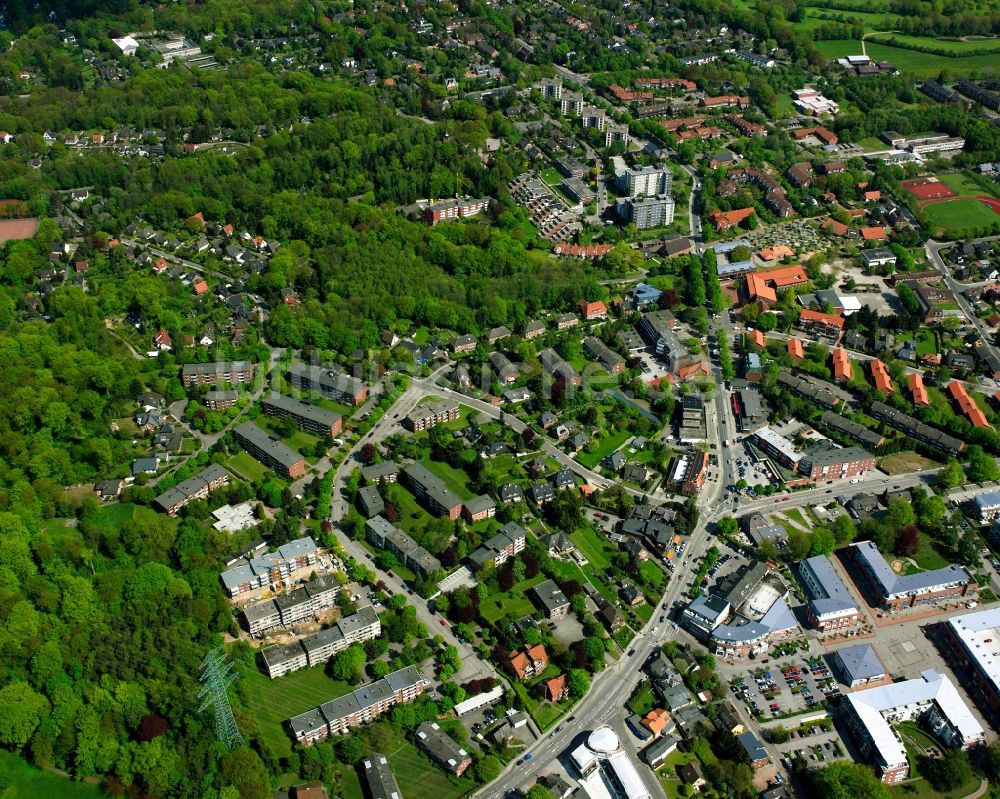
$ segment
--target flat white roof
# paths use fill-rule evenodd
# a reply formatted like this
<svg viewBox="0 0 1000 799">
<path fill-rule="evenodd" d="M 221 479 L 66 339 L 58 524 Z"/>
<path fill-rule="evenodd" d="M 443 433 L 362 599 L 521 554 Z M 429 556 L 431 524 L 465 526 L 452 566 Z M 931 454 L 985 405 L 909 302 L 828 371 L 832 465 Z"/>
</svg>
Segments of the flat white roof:
<svg viewBox="0 0 1000 799">
<path fill-rule="evenodd" d="M 994 608 L 951 618 L 948 623 L 950 628 L 961 643 L 982 674 L 990 680 L 996 691 L 1000 694 L 1000 608 Z"/>
<path fill-rule="evenodd" d="M 930 669 L 923 672 L 919 678 L 849 694 L 847 700 L 863 723 L 869 737 L 883 764 L 888 767 L 907 763 L 905 747 L 884 716 L 898 709 L 933 701 L 947 720 L 960 734 L 965 741 L 984 735 L 983 729 L 959 694 L 957 689 L 948 677 Z"/>
<path fill-rule="evenodd" d="M 790 462 L 795 463 L 802 459 L 803 454 L 796 449 L 793 443 L 773 430 L 769 427 L 764 427 L 754 433 L 758 438 L 778 452 L 785 456 Z"/>
<path fill-rule="evenodd" d="M 608 761 L 628 799 L 647 799 L 650 795 L 634 764 L 623 750 L 610 756 Z"/>
</svg>

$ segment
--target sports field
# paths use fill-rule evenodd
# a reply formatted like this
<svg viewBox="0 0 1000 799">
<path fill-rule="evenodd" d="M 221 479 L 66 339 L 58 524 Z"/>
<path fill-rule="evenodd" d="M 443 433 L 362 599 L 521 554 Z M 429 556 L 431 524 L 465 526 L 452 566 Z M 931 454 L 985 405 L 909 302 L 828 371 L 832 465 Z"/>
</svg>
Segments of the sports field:
<svg viewBox="0 0 1000 799">
<path fill-rule="evenodd" d="M 931 178 L 919 178 L 921 179 L 903 180 L 900 184 L 906 191 L 919 200 L 923 200 L 949 198 L 957 196 L 957 192 L 946 182 Z"/>
<path fill-rule="evenodd" d="M 933 234 L 937 235 L 940 230 L 948 239 L 963 238 L 981 228 L 989 228 L 1000 223 L 1000 216 L 979 199 L 955 199 L 928 204 L 921 209 L 921 215 Z"/>
<path fill-rule="evenodd" d="M 899 70 L 910 74 L 918 78 L 937 77 L 943 69 L 954 75 L 965 75 L 977 70 L 997 70 L 997 55 L 964 55 L 956 57 L 949 57 L 921 52 L 911 49 L 897 47 L 868 40 L 866 44 L 866 52 L 872 59 L 889 61 Z M 825 40 L 816 42 L 816 47 L 831 60 L 861 53 L 861 42 L 857 40 Z M 927 39 L 926 44 L 933 47 L 937 44 L 937 39 Z"/>
</svg>

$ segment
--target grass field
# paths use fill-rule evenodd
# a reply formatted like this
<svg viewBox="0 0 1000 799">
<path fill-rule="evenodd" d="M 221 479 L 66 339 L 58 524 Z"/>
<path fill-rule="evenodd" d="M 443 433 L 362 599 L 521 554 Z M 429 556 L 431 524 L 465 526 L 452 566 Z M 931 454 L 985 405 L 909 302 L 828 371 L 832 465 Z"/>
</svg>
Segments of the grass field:
<svg viewBox="0 0 1000 799">
<path fill-rule="evenodd" d="M 877 467 L 888 474 L 893 475 L 904 474 L 928 468 L 933 468 L 938 464 L 912 451 L 904 451 L 883 457 L 877 461 Z"/>
<path fill-rule="evenodd" d="M 926 779 L 922 778 L 919 767 L 920 763 L 918 756 L 923 748 L 930 745 L 942 748 L 944 746 L 913 723 L 902 723 L 896 728 L 904 742 L 911 768 L 909 780 L 903 784 L 892 786 L 889 790 L 890 796 L 894 799 L 954 799 L 972 794 L 979 784 L 979 778 L 976 774 L 966 783 L 949 792 L 941 792 L 934 789 Z"/>
<path fill-rule="evenodd" d="M 578 461 L 585 466 L 592 469 L 596 466 L 607 456 L 619 448 L 632 434 L 627 431 L 621 431 L 605 437 L 599 441 L 593 452 L 580 452 L 577 457 Z"/>
<path fill-rule="evenodd" d="M 454 468 L 446 463 L 426 458 L 420 462 L 430 471 L 441 479 L 446 485 L 450 489 L 463 500 L 471 499 L 473 495 L 469 490 L 467 484 L 468 478 L 465 472 Z"/>
<path fill-rule="evenodd" d="M 573 542 L 581 551 L 591 565 L 598 569 L 602 570 L 610 566 L 609 548 L 596 531 L 591 526 L 584 526 L 573 532 L 570 537 Z"/>
<path fill-rule="evenodd" d="M 527 596 L 527 591 L 544 580 L 544 575 L 539 574 L 532 578 L 524 580 L 507 593 L 491 596 L 480 603 L 480 612 L 485 619 L 492 622 L 506 615 L 515 618 L 519 618 L 524 615 L 529 615 L 534 612 L 535 606 Z"/>
<path fill-rule="evenodd" d="M 295 429 L 291 436 L 281 438 L 283 442 L 297 452 L 305 456 L 308 461 L 314 462 L 318 459 L 313 456 L 318 437 L 299 429 Z M 263 429 L 275 435 L 281 435 L 278 426 L 278 420 L 267 417 L 259 417 L 256 422 Z"/>
<path fill-rule="evenodd" d="M 260 463 L 245 451 L 241 451 L 226 461 L 226 467 L 245 479 L 251 482 L 259 482 L 267 472 L 267 468 Z"/>
<path fill-rule="evenodd" d="M 955 74 L 960 73 L 964 74 L 977 70 L 996 69 L 997 55 L 970 55 L 955 57 L 946 57 L 888 45 L 868 40 L 866 44 L 866 52 L 872 59 L 889 61 L 898 69 L 909 73 L 917 77 L 936 77 L 942 69 Z M 861 53 L 861 42 L 853 40 L 826 40 L 816 42 L 817 48 L 827 57 L 833 59 Z M 932 47 L 939 42 L 935 39 L 923 40 Z"/>
<path fill-rule="evenodd" d="M 978 228 L 991 226 L 1000 223 L 1000 217 L 983 203 L 972 199 L 958 199 L 931 204 L 921 209 L 921 215 L 926 224 L 933 230 L 939 230 L 950 239 L 966 237 L 966 232 Z"/>
<path fill-rule="evenodd" d="M 975 178 L 958 172 L 954 173 L 942 174 L 938 176 L 941 181 L 961 195 L 970 196 L 982 195 L 991 196 L 998 196 L 993 184 L 988 181 L 984 181 L 985 185 L 981 185 Z"/>
<path fill-rule="evenodd" d="M 924 329 L 918 332 L 916 343 L 916 352 L 918 356 L 933 354 L 936 352 L 936 341 L 934 333 L 929 330 Z"/>
<path fill-rule="evenodd" d="M 551 186 L 562 182 L 563 176 L 555 169 L 550 167 L 540 170 L 539 174 L 542 180 L 547 184 Z"/>
<path fill-rule="evenodd" d="M 973 56 L 979 54 L 983 51 L 997 46 L 998 40 L 983 39 L 967 41 L 907 35 L 898 33 L 879 33 L 875 32 L 866 39 L 866 43 L 877 42 L 892 39 L 902 44 L 914 47 L 924 47 L 928 46 L 961 56 Z M 864 16 L 881 16 L 868 14 Z"/>
<path fill-rule="evenodd" d="M 74 781 L 33 767 L 17 755 L 6 751 L 0 751 L 0 799 L 102 799 L 107 796 L 99 787 Z"/>
<path fill-rule="evenodd" d="M 292 750 L 291 740 L 282 725 L 284 721 L 352 690 L 348 684 L 327 677 L 322 667 L 303 669 L 288 675 L 272 680 L 254 666 L 240 668 L 240 683 L 248 699 L 249 710 L 256 722 L 262 739 L 276 757 L 288 757 Z"/>
<path fill-rule="evenodd" d="M 424 531 L 431 520 L 431 516 L 419 504 L 410 492 L 397 484 L 389 487 L 388 492 L 388 497 L 395 505 L 401 517 L 399 525 L 405 532 L 418 537 Z"/>
</svg>

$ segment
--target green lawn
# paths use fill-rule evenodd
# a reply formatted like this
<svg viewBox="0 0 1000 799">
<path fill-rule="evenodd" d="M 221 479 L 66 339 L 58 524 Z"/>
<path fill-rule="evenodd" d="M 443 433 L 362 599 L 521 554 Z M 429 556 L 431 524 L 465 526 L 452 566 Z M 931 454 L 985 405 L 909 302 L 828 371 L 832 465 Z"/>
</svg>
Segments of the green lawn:
<svg viewBox="0 0 1000 799">
<path fill-rule="evenodd" d="M 632 713 L 644 716 L 657 706 L 657 700 L 653 693 L 651 684 L 649 680 L 643 680 L 637 687 L 635 691 L 628 701 L 627 706 Z"/>
<path fill-rule="evenodd" d="M 948 238 L 964 238 L 967 232 L 980 228 L 1000 224 L 1000 217 L 982 202 L 971 199 L 962 199 L 930 204 L 921 210 L 921 215 L 926 224 L 933 230 L 941 229 Z"/>
<path fill-rule="evenodd" d="M 930 354 L 937 353 L 937 348 L 935 336 L 931 330 L 923 329 L 917 333 L 916 350 L 918 357 Z"/>
<path fill-rule="evenodd" d="M 891 787 L 889 791 L 892 799 L 958 799 L 974 792 L 979 784 L 979 776 L 975 775 L 966 783 L 949 792 L 940 792 L 934 789 L 927 780 L 923 778 L 920 772 L 918 756 L 923 748 L 929 746 L 937 746 L 940 750 L 945 747 L 916 724 L 905 722 L 896 727 L 904 742 L 911 768 L 910 779 L 906 783 Z"/>
<path fill-rule="evenodd" d="M 227 460 L 225 466 L 249 482 L 259 482 L 269 470 L 264 465 L 260 463 L 245 451 L 241 451 Z"/>
<path fill-rule="evenodd" d="M 304 455 L 308 461 L 315 463 L 318 459 L 313 456 L 319 437 L 299 429 L 295 429 L 292 435 L 280 438 L 284 443 L 300 454 Z M 277 420 L 267 417 L 259 417 L 256 421 L 261 428 L 274 435 L 280 435 Z"/>
<path fill-rule="evenodd" d="M 421 507 L 413 495 L 401 486 L 393 483 L 388 490 L 388 497 L 395 505 L 400 515 L 399 527 L 412 536 L 418 537 L 422 535 L 431 519 L 429 513 Z"/>
<path fill-rule="evenodd" d="M 592 566 L 600 570 L 606 569 L 611 563 L 609 553 L 613 551 L 606 541 L 590 526 L 583 526 L 572 533 L 570 537 L 574 544 L 583 554 Z"/>
<path fill-rule="evenodd" d="M 605 584 L 601 578 L 599 570 L 595 568 L 591 563 L 582 568 L 584 573 L 593 586 L 607 599 L 613 603 L 617 601 L 617 597 L 615 591 Z"/>
<path fill-rule="evenodd" d="M 262 740 L 276 757 L 288 757 L 291 752 L 291 740 L 283 725 L 284 721 L 352 690 L 350 685 L 327 677 L 322 667 L 303 669 L 272 681 L 255 666 L 241 668 L 239 685 L 247 697 L 249 711 L 256 723 Z"/>
<path fill-rule="evenodd" d="M 893 39 L 900 44 L 913 47 L 925 47 L 929 46 L 963 57 L 976 55 L 999 45 L 997 40 L 984 39 L 965 41 L 932 37 L 915 36 L 896 33 L 875 33 L 867 39 L 866 43 Z"/>
<path fill-rule="evenodd" d="M 970 195 L 974 196 L 978 195 L 997 196 L 996 190 L 987 182 L 986 186 L 980 184 L 974 177 L 961 173 L 954 173 L 942 174 L 938 176 L 941 181 L 961 195 Z"/>
<path fill-rule="evenodd" d="M 464 500 L 471 499 L 474 495 L 468 489 L 468 477 L 464 471 L 453 467 L 446 463 L 425 458 L 421 462 L 427 469 L 444 481 L 447 487 Z"/>
<path fill-rule="evenodd" d="M 665 576 L 663 571 L 655 561 L 651 559 L 640 562 L 639 571 L 647 581 L 656 588 L 657 592 L 661 591 Z"/>
<path fill-rule="evenodd" d="M 0 751 L 0 799 L 102 799 L 107 796 L 98 786 L 77 782 L 46 771 L 37 769 L 12 752 Z"/>
<path fill-rule="evenodd" d="M 409 786 L 421 796 L 433 797 L 437 799 L 457 799 L 471 792 L 476 787 L 474 782 L 470 777 L 455 778 L 450 776 L 434 763 L 413 744 L 400 737 L 398 748 L 391 752 L 383 752 L 387 758 L 398 783 L 402 786 Z"/>
<path fill-rule="evenodd" d="M 551 167 L 540 170 L 539 174 L 542 180 L 547 184 L 551 186 L 562 182 L 563 176 L 554 168 Z"/>
<path fill-rule="evenodd" d="M 595 468 L 605 457 L 619 448 L 632 434 L 626 430 L 623 430 L 601 438 L 592 452 L 580 452 L 577 457 L 578 462 L 591 469 Z"/>
<path fill-rule="evenodd" d="M 544 575 L 539 574 L 516 585 L 511 591 L 497 595 L 492 595 L 488 598 L 481 601 L 480 608 L 481 615 L 490 622 L 494 622 L 504 616 L 508 616 L 515 619 L 534 612 L 535 606 L 526 595 L 527 591 L 544 580 Z"/>
</svg>

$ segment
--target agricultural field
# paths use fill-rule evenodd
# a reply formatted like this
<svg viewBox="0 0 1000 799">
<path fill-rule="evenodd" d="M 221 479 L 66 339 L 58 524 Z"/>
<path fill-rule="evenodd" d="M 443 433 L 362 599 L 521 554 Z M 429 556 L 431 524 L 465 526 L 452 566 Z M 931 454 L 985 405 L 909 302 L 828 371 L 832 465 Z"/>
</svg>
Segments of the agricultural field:
<svg viewBox="0 0 1000 799">
<path fill-rule="evenodd" d="M 942 235 L 948 239 L 956 239 L 966 237 L 978 229 L 991 227 L 1000 223 L 1000 216 L 979 200 L 969 199 L 957 199 L 943 202 L 933 203 L 921 209 L 921 216 L 930 229 L 933 235 Z"/>
<path fill-rule="evenodd" d="M 937 77 L 943 69 L 953 74 L 964 74 L 979 70 L 996 69 L 997 55 L 966 55 L 955 57 L 947 57 L 889 45 L 868 40 L 866 44 L 866 52 L 872 59 L 889 61 L 900 70 L 907 72 L 919 78 Z M 824 40 L 815 42 L 817 47 L 827 58 L 835 59 L 861 53 L 861 42 L 854 40 Z M 929 38 L 926 42 L 928 46 L 935 46 L 938 40 Z"/>
</svg>

